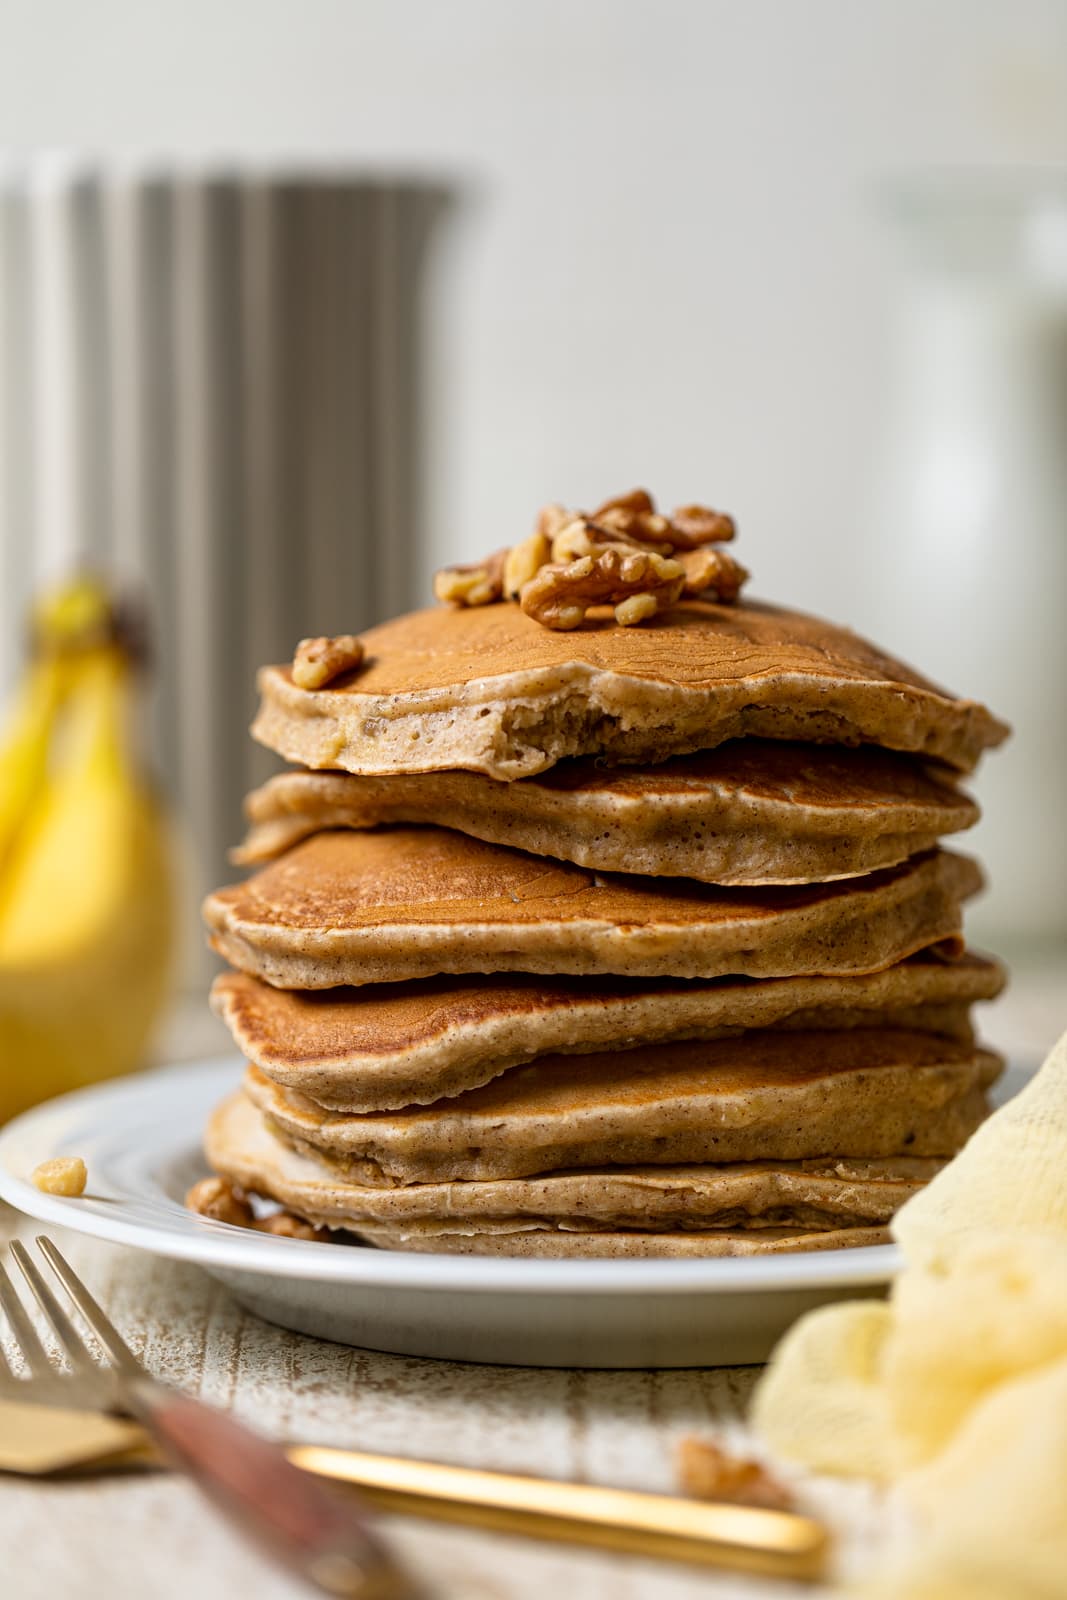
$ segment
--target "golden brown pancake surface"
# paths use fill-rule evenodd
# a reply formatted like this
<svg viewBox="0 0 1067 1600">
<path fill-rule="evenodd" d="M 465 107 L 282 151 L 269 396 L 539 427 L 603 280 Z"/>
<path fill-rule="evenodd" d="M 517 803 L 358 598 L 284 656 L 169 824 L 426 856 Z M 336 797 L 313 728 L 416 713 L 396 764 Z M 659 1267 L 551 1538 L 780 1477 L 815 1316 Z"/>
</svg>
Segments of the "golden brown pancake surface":
<svg viewBox="0 0 1067 1600">
<path fill-rule="evenodd" d="M 309 989 L 399 981 L 441 973 L 512 971 L 710 978 L 732 974 L 759 977 L 874 971 L 940 940 L 960 945 L 961 902 L 981 886 L 981 873 L 970 859 L 939 850 L 875 874 L 825 885 L 727 890 L 693 882 L 597 874 L 439 829 L 398 828 L 371 832 L 337 831 L 313 835 L 245 882 L 208 895 L 203 910 L 215 946 L 233 965 L 282 987 Z"/>
<path fill-rule="evenodd" d="M 955 962 L 924 954 L 873 974 L 774 979 L 690 981 L 542 977 L 520 974 L 483 977 L 439 977 L 407 983 L 310 992 L 277 989 L 245 973 L 225 972 L 215 981 L 211 1003 L 230 1028 L 239 1049 L 268 1076 L 332 1109 L 367 1111 L 429 1103 L 490 1081 L 510 1068 L 551 1052 L 582 1053 L 691 1038 L 707 1039 L 755 1028 L 902 1027 L 972 1041 L 968 1007 L 999 992 L 1005 976 L 997 963 L 969 953 Z"/>
<path fill-rule="evenodd" d="M 528 1233 L 611 1234 L 623 1230 L 639 1234 L 742 1232 L 765 1238 L 784 1229 L 817 1233 L 882 1225 L 944 1165 L 936 1159 L 904 1158 L 881 1161 L 758 1162 L 731 1165 L 629 1168 L 571 1171 L 524 1179 L 415 1185 L 382 1190 L 341 1181 L 326 1163 L 297 1152 L 273 1135 L 246 1095 L 233 1095 L 211 1115 L 204 1145 L 213 1169 L 246 1191 L 274 1200 L 315 1224 L 365 1235 L 383 1227 L 413 1246 L 438 1237 L 510 1239 L 520 1247 Z"/>
<path fill-rule="evenodd" d="M 321 690 L 299 690 L 286 666 L 260 672 L 261 707 L 252 731 L 267 746 L 303 766 L 367 773 L 420 772 L 464 768 L 507 780 L 539 773 L 563 758 L 592 754 L 630 762 L 654 762 L 747 735 L 849 745 L 868 743 L 936 758 L 963 772 L 972 769 L 983 750 L 1001 742 L 1008 730 L 985 707 L 952 696 L 850 631 L 808 616 L 758 602 L 725 607 L 692 600 L 641 627 L 619 628 L 611 617 L 591 614 L 590 625 L 568 634 L 545 629 L 510 602 L 462 611 L 439 606 L 396 619 L 364 633 L 365 663 L 358 671 Z"/>
<path fill-rule="evenodd" d="M 281 774 L 252 794 L 246 803 L 251 829 L 235 859 L 246 865 L 267 861 L 315 831 L 403 823 L 433 824 L 597 870 L 688 877 L 724 885 L 825 881 L 875 870 L 931 848 L 942 835 L 974 824 L 979 808 L 943 775 L 913 758 L 866 746 L 856 751 L 749 738 L 645 769 L 607 768 L 592 760 L 565 762 L 539 777 L 507 784 L 474 772 L 452 771 L 387 776 L 298 771 Z"/>
<path fill-rule="evenodd" d="M 371 1186 L 524 1176 L 578 1166 L 715 1163 L 757 1160 L 803 1160 L 833 1155 L 854 1158 L 952 1155 L 986 1113 L 985 1091 L 1001 1069 L 998 1057 L 985 1050 L 903 1030 L 855 1029 L 836 1032 L 748 1033 L 726 1040 L 648 1045 L 626 1052 L 540 1058 L 461 1095 L 426 1106 L 357 1115 L 327 1111 L 296 1091 L 282 1089 L 250 1065 L 246 1075 L 246 1092 L 278 1132 L 337 1165 L 347 1180 Z"/>
</svg>

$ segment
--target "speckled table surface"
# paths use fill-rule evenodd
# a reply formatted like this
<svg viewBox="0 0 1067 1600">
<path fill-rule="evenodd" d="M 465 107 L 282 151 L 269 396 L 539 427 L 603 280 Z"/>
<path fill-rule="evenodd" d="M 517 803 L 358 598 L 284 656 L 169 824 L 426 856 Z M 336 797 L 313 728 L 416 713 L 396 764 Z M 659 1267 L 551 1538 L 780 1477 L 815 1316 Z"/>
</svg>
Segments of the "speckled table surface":
<svg viewBox="0 0 1067 1600">
<path fill-rule="evenodd" d="M 246 1314 L 200 1270 L 54 1231 L 59 1243 L 152 1371 L 274 1435 L 575 1480 L 670 1491 L 678 1438 L 692 1431 L 737 1442 L 744 1436 L 743 1413 L 759 1369 L 739 1368 L 658 1372 L 588 1372 L 461 1365 L 358 1351 L 286 1332 Z M 85 1600 L 237 1600 L 296 1600 L 307 1591 L 268 1568 L 219 1521 L 190 1485 L 160 1473 L 52 1483 L 6 1478 L 0 1488 L 0 1593 L 4 1600 L 54 1600 L 57 1593 Z M 396 1517 L 383 1519 L 383 1530 L 438 1600 L 535 1600 L 554 1593 L 571 1600 L 750 1600 L 829 1591 L 765 1582 Z M 823 1484 L 811 1486 L 815 1506 L 839 1528 L 851 1564 L 864 1563 L 881 1525 L 874 1500 L 862 1489 Z M 0 1206 L 0 1238 L 31 1237 L 40 1227 Z"/>
<path fill-rule="evenodd" d="M 70 1235 L 56 1237 L 152 1371 L 278 1436 L 576 1480 L 661 1490 L 673 1488 L 673 1455 L 679 1437 L 694 1431 L 744 1443 L 744 1410 L 759 1372 L 753 1368 L 611 1373 L 467 1366 L 357 1351 L 278 1330 L 242 1311 L 220 1287 L 198 1270 Z M 0 1486 L 0 1595 L 3 1600 L 145 1600 L 297 1600 L 305 1591 L 270 1569 L 234 1537 L 187 1483 L 161 1473 L 50 1484 L 8 1478 Z M 383 1519 L 383 1528 L 433 1597 L 450 1600 L 540 1600 L 549 1593 L 575 1600 L 756 1600 L 831 1593 L 557 1546 L 399 1517 Z M 804 1485 L 807 1501 L 838 1535 L 841 1571 L 870 1569 L 893 1538 L 893 1520 L 877 1496 L 863 1486 L 823 1482 Z M 998 1007 L 986 1031 L 995 1041 L 1032 1057 L 1043 1053 L 1063 1019 L 1059 968 L 1017 987 L 1011 1008 Z M 180 1026 L 181 1054 L 199 1054 L 223 1045 L 208 1029 Z M 0 1240 L 38 1228 L 0 1205 Z"/>
</svg>

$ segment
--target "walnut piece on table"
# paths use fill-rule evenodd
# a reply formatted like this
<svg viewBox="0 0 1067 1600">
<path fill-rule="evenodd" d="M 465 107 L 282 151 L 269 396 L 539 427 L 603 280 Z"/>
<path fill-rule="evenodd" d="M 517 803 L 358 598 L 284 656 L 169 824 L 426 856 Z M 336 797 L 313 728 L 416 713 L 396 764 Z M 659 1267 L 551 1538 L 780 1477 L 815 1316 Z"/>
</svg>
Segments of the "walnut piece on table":
<svg viewBox="0 0 1067 1600">
<path fill-rule="evenodd" d="M 579 627 L 589 607 L 607 604 L 616 605 L 616 620 L 627 626 L 675 603 L 681 594 L 686 575 L 680 563 L 651 551 L 630 551 L 611 546 L 597 555 L 587 555 L 568 564 L 552 563 L 544 567 L 524 586 L 519 600 L 523 611 L 541 624 L 561 631 Z M 623 610 L 623 603 L 643 596 L 640 606 Z"/>
<path fill-rule="evenodd" d="M 311 690 L 321 688 L 335 678 L 357 667 L 363 661 L 364 647 L 361 641 L 353 635 L 311 637 L 300 641 L 295 652 L 292 670 L 293 681 L 300 688 Z"/>
<path fill-rule="evenodd" d="M 767 1509 L 791 1511 L 796 1508 L 795 1496 L 761 1463 L 752 1459 L 735 1456 L 713 1441 L 688 1435 L 679 1442 L 676 1460 L 678 1482 L 683 1493 L 693 1498 L 720 1501 Z"/>
</svg>

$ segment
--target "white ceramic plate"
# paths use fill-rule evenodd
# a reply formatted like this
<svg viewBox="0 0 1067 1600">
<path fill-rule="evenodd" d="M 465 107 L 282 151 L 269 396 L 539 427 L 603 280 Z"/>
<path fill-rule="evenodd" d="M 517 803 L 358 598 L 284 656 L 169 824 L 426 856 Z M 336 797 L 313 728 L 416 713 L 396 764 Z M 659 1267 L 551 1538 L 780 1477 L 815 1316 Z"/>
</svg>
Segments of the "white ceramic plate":
<svg viewBox="0 0 1067 1600">
<path fill-rule="evenodd" d="M 880 1292 L 898 1265 L 894 1246 L 765 1257 L 675 1261 L 540 1261 L 423 1255 L 280 1239 L 194 1216 L 181 1203 L 187 1187 L 206 1171 L 199 1141 L 209 1110 L 240 1081 L 244 1062 L 232 1057 L 167 1068 L 77 1091 L 26 1113 L 0 1132 L 0 1197 L 41 1221 L 197 1264 L 227 1285 L 240 1302 L 271 1322 L 344 1343 L 403 1354 L 510 1364 L 591 1367 L 666 1367 L 724 1365 L 762 1361 L 785 1328 L 802 1312 L 826 1301 Z M 89 1192 L 77 1201 L 42 1194 L 28 1180 L 38 1162 L 64 1153 L 83 1156 L 89 1169 Z"/>
</svg>

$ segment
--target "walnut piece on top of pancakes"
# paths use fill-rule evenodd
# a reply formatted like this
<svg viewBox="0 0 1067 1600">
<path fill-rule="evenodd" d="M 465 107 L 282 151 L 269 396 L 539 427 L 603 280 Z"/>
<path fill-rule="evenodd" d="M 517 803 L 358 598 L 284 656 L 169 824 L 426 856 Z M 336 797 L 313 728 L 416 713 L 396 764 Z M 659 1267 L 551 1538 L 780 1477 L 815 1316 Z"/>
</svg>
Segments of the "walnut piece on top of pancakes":
<svg viewBox="0 0 1067 1600">
<path fill-rule="evenodd" d="M 345 673 L 353 670 L 363 662 L 364 646 L 358 637 L 347 634 L 335 636 L 321 636 L 300 640 L 294 655 L 292 673 L 294 683 L 301 688 L 313 690 L 323 687 Z"/>
<path fill-rule="evenodd" d="M 587 610 L 595 605 L 612 604 L 619 625 L 630 625 L 671 606 L 680 596 L 685 580 L 685 570 L 679 562 L 653 552 L 607 546 L 597 555 L 587 554 L 569 563 L 546 563 L 521 589 L 520 604 L 525 613 L 546 626 L 566 631 L 583 623 Z"/>
<path fill-rule="evenodd" d="M 732 605 L 749 575 L 745 567 L 717 547 L 735 537 L 733 518 L 697 503 L 682 505 L 669 515 L 657 511 L 652 496 L 642 488 L 606 499 L 593 513 L 572 512 L 555 502 L 541 509 L 533 533 L 515 546 L 495 552 L 480 563 L 444 568 L 434 578 L 435 597 L 463 608 L 516 599 L 524 613 L 548 628 L 565 631 L 581 626 L 590 608 L 611 605 L 618 625 L 631 626 L 670 609 L 685 594 Z"/>
</svg>

